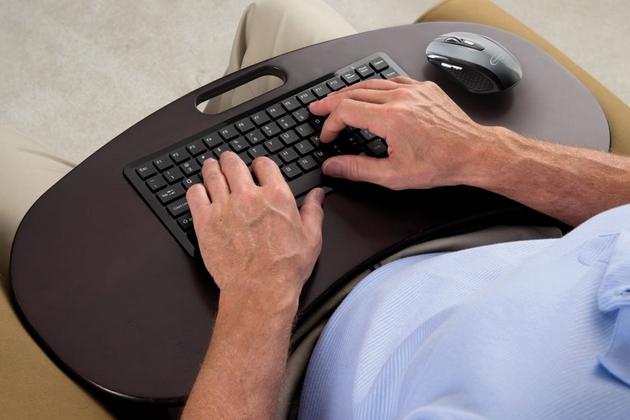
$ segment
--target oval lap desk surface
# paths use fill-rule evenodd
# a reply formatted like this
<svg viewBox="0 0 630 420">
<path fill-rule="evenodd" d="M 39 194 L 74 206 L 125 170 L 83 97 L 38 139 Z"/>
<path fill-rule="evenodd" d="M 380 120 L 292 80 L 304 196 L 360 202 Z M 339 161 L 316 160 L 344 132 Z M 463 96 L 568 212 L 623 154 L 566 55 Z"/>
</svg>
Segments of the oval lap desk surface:
<svg viewBox="0 0 630 420">
<path fill-rule="evenodd" d="M 604 114 L 591 94 L 549 55 L 510 33 L 480 25 L 460 23 L 421 23 L 363 33 L 319 44 L 276 57 L 218 80 L 179 99 L 137 123 L 96 152 L 45 193 L 29 211 L 20 226 L 13 246 L 10 275 L 14 303 L 23 321 L 38 343 L 65 371 L 95 390 L 137 401 L 182 403 L 193 383 L 210 338 L 219 294 L 199 258 L 190 258 L 123 176 L 124 165 L 208 128 L 377 51 L 389 54 L 413 79 L 437 81 L 474 120 L 487 125 L 503 125 L 523 134 L 551 141 L 604 150 L 609 149 L 609 133 Z M 301 320 L 317 302 L 369 265 L 413 242 L 468 231 L 497 223 L 548 224 L 555 222 L 496 195 L 470 188 L 456 187 L 422 191 L 392 192 L 374 186 L 343 183 L 325 201 L 324 246 L 314 273 L 303 292 L 300 310 Z M 463 92 L 426 61 L 423 50 L 435 36 L 452 31 L 470 31 L 490 36 L 509 48 L 521 61 L 525 77 L 513 90 L 489 96 L 475 96 Z M 285 73 L 285 85 L 217 116 L 205 115 L 195 109 L 198 101 L 263 72 Z"/>
</svg>

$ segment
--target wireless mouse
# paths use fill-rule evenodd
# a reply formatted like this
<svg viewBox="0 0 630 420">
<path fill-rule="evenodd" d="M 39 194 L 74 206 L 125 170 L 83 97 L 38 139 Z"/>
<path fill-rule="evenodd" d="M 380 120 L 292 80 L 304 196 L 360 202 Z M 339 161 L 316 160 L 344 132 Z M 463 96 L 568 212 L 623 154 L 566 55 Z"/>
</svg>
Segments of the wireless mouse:
<svg viewBox="0 0 630 420">
<path fill-rule="evenodd" d="M 482 94 L 498 92 L 510 88 L 518 83 L 523 75 L 521 65 L 515 56 L 498 42 L 486 36 L 467 32 L 451 32 L 437 37 L 426 47 L 426 55 L 429 62 L 447 73 L 459 84 L 470 92 Z"/>
</svg>

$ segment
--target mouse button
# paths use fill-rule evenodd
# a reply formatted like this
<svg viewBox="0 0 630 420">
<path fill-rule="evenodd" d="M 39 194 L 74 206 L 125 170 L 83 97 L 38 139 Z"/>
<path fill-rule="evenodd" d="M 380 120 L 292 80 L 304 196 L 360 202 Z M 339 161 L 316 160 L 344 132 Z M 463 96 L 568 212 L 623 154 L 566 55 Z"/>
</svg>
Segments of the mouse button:
<svg viewBox="0 0 630 420">
<path fill-rule="evenodd" d="M 444 37 L 444 42 L 447 43 L 459 45 L 461 44 L 461 40 L 458 38 L 453 36 L 449 36 L 445 38 Z"/>
<path fill-rule="evenodd" d="M 478 51 L 482 51 L 486 48 L 485 47 L 468 39 L 462 38 L 461 41 L 461 45 L 478 50 Z"/>
</svg>

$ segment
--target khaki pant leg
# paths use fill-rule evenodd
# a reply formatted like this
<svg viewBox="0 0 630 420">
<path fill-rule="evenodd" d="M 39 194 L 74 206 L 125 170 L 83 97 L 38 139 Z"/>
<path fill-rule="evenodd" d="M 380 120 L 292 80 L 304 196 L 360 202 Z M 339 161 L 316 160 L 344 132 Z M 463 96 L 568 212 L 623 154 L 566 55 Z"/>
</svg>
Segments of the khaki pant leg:
<svg viewBox="0 0 630 420">
<path fill-rule="evenodd" d="M 29 208 L 43 193 L 73 168 L 75 164 L 51 152 L 41 145 L 12 129 L 0 126 L 0 275 L 8 278 L 8 268 L 11 245 L 19 224 Z M 6 281 L 1 285 L 6 288 Z"/>
<path fill-rule="evenodd" d="M 0 284 L 4 286 L 0 290 L 0 418 L 16 419 L 99 419 L 111 417 L 98 403 L 64 374 L 42 351 L 24 329 L 12 308 L 7 293 L 7 270 L 11 244 L 18 226 L 25 213 L 37 198 L 73 167 L 73 163 L 55 155 L 14 130 L 0 127 Z"/>
<path fill-rule="evenodd" d="M 611 152 L 630 156 L 630 107 L 626 104 L 570 59 L 556 48 L 514 17 L 488 0 L 447 0 L 440 3 L 419 17 L 417 22 L 441 21 L 462 21 L 483 24 L 499 28 L 521 36 L 544 50 L 552 56 L 579 79 L 591 92 L 601 105 L 609 123 L 611 135 Z"/>
<path fill-rule="evenodd" d="M 244 12 L 239 23 L 233 43 L 230 59 L 226 74 L 279 55 L 307 46 L 356 33 L 355 29 L 323 0 L 260 0 L 251 4 Z M 218 113 L 281 85 L 281 81 L 276 78 L 267 78 L 232 90 L 210 100 L 204 110 L 208 113 Z"/>
</svg>

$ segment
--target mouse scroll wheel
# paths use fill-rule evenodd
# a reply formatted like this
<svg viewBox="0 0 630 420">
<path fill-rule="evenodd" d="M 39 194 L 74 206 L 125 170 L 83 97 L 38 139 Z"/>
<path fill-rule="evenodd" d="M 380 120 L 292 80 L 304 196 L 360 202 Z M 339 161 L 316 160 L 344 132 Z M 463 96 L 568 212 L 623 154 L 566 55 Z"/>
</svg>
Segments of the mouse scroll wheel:
<svg viewBox="0 0 630 420">
<path fill-rule="evenodd" d="M 455 44 L 459 44 L 461 43 L 460 39 L 459 39 L 455 37 L 449 37 L 445 39 L 445 42 Z"/>
</svg>

